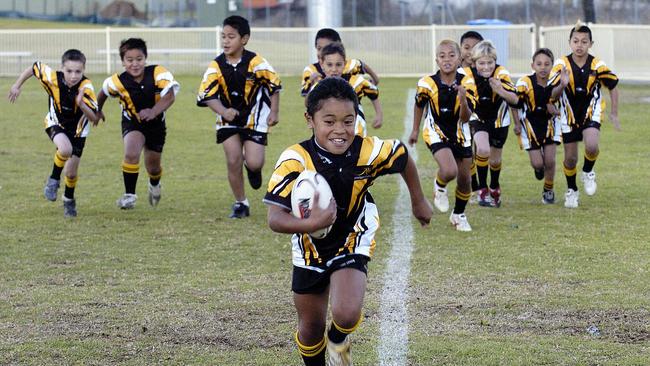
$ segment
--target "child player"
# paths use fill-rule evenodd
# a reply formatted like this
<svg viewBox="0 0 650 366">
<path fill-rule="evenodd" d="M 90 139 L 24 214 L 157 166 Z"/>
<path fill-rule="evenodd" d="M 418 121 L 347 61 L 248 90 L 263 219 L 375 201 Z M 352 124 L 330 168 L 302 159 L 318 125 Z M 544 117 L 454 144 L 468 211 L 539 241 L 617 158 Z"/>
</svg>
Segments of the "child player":
<svg viewBox="0 0 650 366">
<path fill-rule="evenodd" d="M 96 125 L 100 117 L 97 107 L 97 102 L 91 81 L 84 76 L 86 58 L 83 53 L 75 49 L 69 49 L 62 56 L 62 62 L 60 71 L 55 71 L 45 64 L 37 61 L 21 73 L 11 88 L 8 97 L 13 104 L 20 94 L 22 86 L 26 80 L 33 76 L 39 81 L 49 96 L 49 111 L 44 120 L 45 131 L 56 146 L 53 168 L 44 188 L 44 196 L 51 201 L 56 201 L 62 171 L 65 169 L 63 203 L 65 217 L 76 217 L 77 213 L 74 193 L 78 177 L 77 172 L 84 147 L 90 128 L 89 121 Z"/>
<path fill-rule="evenodd" d="M 353 88 L 358 98 L 358 102 L 357 120 L 354 132 L 362 137 L 366 137 L 366 126 L 365 115 L 361 103 L 361 99 L 366 96 L 370 99 L 375 111 L 375 117 L 373 123 L 373 128 L 380 128 L 383 120 L 383 113 L 379 99 L 379 90 L 372 82 L 364 78 L 360 75 L 343 74 L 343 70 L 346 63 L 345 51 L 342 44 L 338 43 L 331 43 L 321 50 L 320 64 L 324 72 L 327 77 L 343 77 Z"/>
<path fill-rule="evenodd" d="M 585 145 L 584 162 L 581 175 L 586 194 L 591 196 L 597 192 L 596 175 L 593 169 L 599 153 L 599 140 L 601 120 L 605 107 L 605 103 L 601 89 L 603 85 L 609 90 L 611 104 L 610 119 L 616 129 L 620 129 L 620 124 L 618 116 L 618 91 L 616 87 L 619 79 L 601 60 L 588 53 L 593 44 L 592 33 L 588 26 L 579 22 L 570 32 L 569 43 L 572 53 L 557 60 L 551 73 L 550 82 L 555 85 L 558 81 L 558 74 L 565 68 L 569 73 L 568 84 L 561 102 L 566 113 L 566 117 L 562 130 L 562 136 L 564 147 L 564 172 L 566 177 L 568 189 L 565 195 L 565 207 L 576 208 L 579 204 L 579 193 L 576 180 L 578 153 L 578 142 L 583 140 Z"/>
<path fill-rule="evenodd" d="M 497 54 L 496 49 L 490 41 L 481 41 L 473 47 L 472 56 L 474 67 L 463 68 L 463 72 L 473 77 L 476 83 L 477 95 L 477 102 L 475 110 L 476 119 L 471 122 L 472 138 L 476 149 L 475 160 L 477 168 L 479 189 L 478 199 L 480 205 L 490 207 L 499 207 L 501 203 L 501 191 L 499 181 L 501 169 L 502 150 L 507 138 L 510 121 L 510 106 L 516 106 L 519 101 L 509 73 L 504 67 L 497 64 Z M 490 173 L 490 185 L 488 190 L 487 179 L 488 161 Z"/>
<path fill-rule="evenodd" d="M 274 232 L 293 233 L 293 272 L 292 287 L 294 303 L 298 314 L 298 330 L 294 336 L 305 365 L 325 365 L 326 352 L 331 365 L 352 365 L 349 334 L 356 330 L 360 323 L 367 279 L 367 264 L 375 249 L 375 235 L 379 225 L 377 208 L 368 190 L 374 180 L 385 174 L 400 173 L 409 190 L 413 213 L 422 225 L 428 224 L 433 211 L 422 192 L 415 163 L 409 156 L 405 145 L 396 140 L 382 140 L 376 137 L 361 138 L 354 132 L 357 98 L 351 86 L 341 78 L 325 78 L 307 96 L 305 117 L 314 134 L 311 138 L 287 148 L 278 159 L 264 201 L 268 206 L 268 225 Z M 298 219 L 291 214 L 291 193 L 296 177 L 305 169 L 317 171 L 324 176 L 332 189 L 334 198 L 327 209 L 314 208 L 307 219 Z M 305 233 L 333 225 L 328 235 L 322 239 L 314 239 Z M 332 323 L 326 333 L 327 306 L 330 305 Z"/>
<path fill-rule="evenodd" d="M 531 164 L 535 172 L 535 177 L 539 180 L 544 179 L 542 198 L 542 204 L 551 204 L 555 203 L 554 184 L 556 146 L 561 142 L 561 120 L 550 114 L 547 108 L 551 98 L 560 95 L 565 84 L 560 83 L 556 86 L 548 85 L 548 81 L 553 62 L 553 54 L 548 48 L 540 48 L 534 53 L 531 66 L 535 73 L 523 77 L 519 79 L 516 86 L 520 100 L 521 112 L 515 115 L 514 133 L 519 137 L 520 147 L 528 151 Z"/>
<path fill-rule="evenodd" d="M 417 143 L 422 115 L 426 114 L 422 134 L 425 141 L 439 167 L 434 185 L 434 205 L 440 212 L 447 212 L 449 208 L 446 185 L 457 177 L 456 200 L 450 220 L 457 231 L 471 231 L 471 227 L 464 212 L 471 193 L 471 182 L 470 171 L 472 159 L 471 138 L 468 121 L 476 104 L 476 88 L 472 77 L 457 72 L 460 62 L 460 48 L 456 42 L 449 40 L 443 40 L 436 49 L 436 62 L 440 70 L 433 75 L 422 77 L 418 83 L 415 102 L 413 128 L 409 138 L 409 144 Z"/>
<path fill-rule="evenodd" d="M 321 52 L 324 47 L 332 43 L 342 43 L 340 35 L 336 30 L 329 28 L 323 28 L 318 31 L 315 38 L 315 47 L 317 54 L 318 62 L 309 65 L 303 70 L 302 79 L 301 95 L 304 97 L 312 89 L 314 84 L 326 76 L 326 75 L 320 64 Z M 357 59 L 347 59 L 343 70 L 342 75 L 356 75 L 369 74 L 371 81 L 374 85 L 379 85 L 379 78 L 369 65 Z"/>
<path fill-rule="evenodd" d="M 136 188 L 139 172 L 140 155 L 144 155 L 145 168 L 149 176 L 148 199 L 150 205 L 155 207 L 161 199 L 161 186 L 160 182 L 162 174 L 161 158 L 166 136 L 166 111 L 174 102 L 180 86 L 169 71 L 161 65 L 146 65 L 147 55 L 147 45 L 141 38 L 132 38 L 121 41 L 119 52 L 125 71 L 120 74 L 114 74 L 105 80 L 98 97 L 100 110 L 109 96 L 119 98 L 122 111 L 121 125 L 124 148 L 124 157 L 122 168 L 125 192 L 117 201 L 117 206 L 122 209 L 134 209 L 137 199 Z"/>
<path fill-rule="evenodd" d="M 223 21 L 222 39 L 223 53 L 210 63 L 203 77 L 198 93 L 197 106 L 208 107 L 216 113 L 216 143 L 222 144 L 227 162 L 228 180 L 235 199 L 229 218 L 243 218 L 250 215 L 249 202 L 245 195 L 242 164 L 246 169 L 248 180 L 253 189 L 260 189 L 269 128 L 278 124 L 280 80 L 271 65 L 258 54 L 245 49 L 250 37 L 250 29 L 248 21 L 240 16 L 230 16 Z"/>
</svg>

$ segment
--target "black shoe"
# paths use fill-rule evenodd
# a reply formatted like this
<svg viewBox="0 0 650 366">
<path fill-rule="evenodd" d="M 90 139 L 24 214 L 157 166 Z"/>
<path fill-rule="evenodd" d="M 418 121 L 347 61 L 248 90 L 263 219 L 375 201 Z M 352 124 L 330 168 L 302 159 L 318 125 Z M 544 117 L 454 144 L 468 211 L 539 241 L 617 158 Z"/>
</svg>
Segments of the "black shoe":
<svg viewBox="0 0 650 366">
<path fill-rule="evenodd" d="M 542 168 L 540 169 L 536 169 L 534 170 L 535 176 L 537 180 L 542 180 L 544 177 L 544 169 Z"/>
<path fill-rule="evenodd" d="M 260 188 L 262 184 L 262 175 L 261 170 L 259 171 L 254 171 L 250 170 L 244 163 L 244 167 L 246 168 L 248 180 L 252 188 L 256 190 Z"/>
<path fill-rule="evenodd" d="M 242 218 L 250 216 L 249 206 L 239 202 L 236 202 L 232 207 L 232 212 L 229 216 L 229 218 Z"/>
</svg>

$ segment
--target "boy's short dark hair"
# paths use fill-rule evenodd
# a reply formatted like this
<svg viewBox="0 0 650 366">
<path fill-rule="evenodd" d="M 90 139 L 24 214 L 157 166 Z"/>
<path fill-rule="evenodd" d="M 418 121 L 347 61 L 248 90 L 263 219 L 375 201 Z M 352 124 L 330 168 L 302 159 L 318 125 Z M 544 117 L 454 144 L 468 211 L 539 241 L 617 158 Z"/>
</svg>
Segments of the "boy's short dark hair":
<svg viewBox="0 0 650 366">
<path fill-rule="evenodd" d="M 475 31 L 467 31 L 461 36 L 460 41 L 461 45 L 465 39 L 471 38 L 479 40 L 477 41 L 482 41 L 484 40 L 483 36 L 479 33 Z"/>
<path fill-rule="evenodd" d="M 589 40 L 593 42 L 592 36 L 592 32 L 590 28 L 586 25 L 579 23 L 571 29 L 569 39 L 569 41 L 572 37 L 574 32 L 581 33 L 587 33 L 589 36 Z"/>
<path fill-rule="evenodd" d="M 233 15 L 224 19 L 223 26 L 230 26 L 238 31 L 239 34 L 242 38 L 246 35 L 250 35 L 250 26 L 248 20 L 243 17 L 237 15 Z"/>
<path fill-rule="evenodd" d="M 533 62 L 537 56 L 541 54 L 548 56 L 551 60 L 552 61 L 554 61 L 554 56 L 551 50 L 547 48 L 538 48 L 533 55 L 532 60 L 533 58 Z"/>
<path fill-rule="evenodd" d="M 358 98 L 351 85 L 345 80 L 339 77 L 327 77 L 319 82 L 308 94 L 306 100 L 307 114 L 313 116 L 317 111 L 321 109 L 323 101 L 330 98 L 333 98 L 344 101 L 350 101 L 354 103 L 355 113 L 358 107 Z"/>
<path fill-rule="evenodd" d="M 320 57 L 323 58 L 328 55 L 337 54 L 341 55 L 346 60 L 346 56 L 344 47 L 341 43 L 337 42 L 334 42 L 329 44 L 322 49 L 320 53 Z"/>
<path fill-rule="evenodd" d="M 66 62 L 67 61 L 78 61 L 82 63 L 85 67 L 86 62 L 86 58 L 84 54 L 79 50 L 75 49 L 70 49 L 66 51 L 65 51 L 62 56 L 61 61 L 62 64 Z"/>
<path fill-rule="evenodd" d="M 317 33 L 315 39 L 315 43 L 320 39 L 325 38 L 323 39 L 328 39 L 334 42 L 342 42 L 341 38 L 339 34 L 336 30 L 329 28 L 321 28 Z"/>
<path fill-rule="evenodd" d="M 130 50 L 137 49 L 141 50 L 146 58 L 148 56 L 147 51 L 147 47 L 145 41 L 140 38 L 129 38 L 121 41 L 119 49 L 120 58 L 123 60 L 126 52 Z"/>
</svg>

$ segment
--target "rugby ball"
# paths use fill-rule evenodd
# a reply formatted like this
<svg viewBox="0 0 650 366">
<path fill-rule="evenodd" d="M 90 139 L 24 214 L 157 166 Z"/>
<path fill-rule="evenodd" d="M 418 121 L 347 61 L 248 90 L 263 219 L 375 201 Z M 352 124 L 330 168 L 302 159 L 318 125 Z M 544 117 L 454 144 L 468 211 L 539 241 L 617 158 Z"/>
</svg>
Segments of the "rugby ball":
<svg viewBox="0 0 650 366">
<path fill-rule="evenodd" d="M 296 179 L 293 186 L 291 194 L 292 213 L 295 217 L 303 219 L 309 217 L 314 204 L 314 195 L 317 191 L 319 194 L 317 203 L 320 208 L 324 209 L 328 207 L 333 196 L 330 186 L 322 175 L 312 170 L 304 170 Z M 331 228 L 331 226 L 316 231 L 308 234 L 313 238 L 320 239 L 324 238 L 329 232 Z"/>
</svg>

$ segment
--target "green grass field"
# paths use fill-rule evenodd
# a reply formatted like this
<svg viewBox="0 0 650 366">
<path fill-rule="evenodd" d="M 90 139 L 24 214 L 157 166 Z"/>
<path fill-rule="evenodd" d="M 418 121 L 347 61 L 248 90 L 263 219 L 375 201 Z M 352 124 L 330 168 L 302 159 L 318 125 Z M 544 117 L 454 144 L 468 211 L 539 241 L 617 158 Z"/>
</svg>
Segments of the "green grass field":
<svg viewBox="0 0 650 366">
<path fill-rule="evenodd" d="M 108 121 L 93 129 L 85 148 L 76 193 L 79 218 L 64 220 L 60 200 L 54 203 L 44 200 L 41 188 L 50 171 L 54 147 L 41 128 L 47 105 L 45 93 L 35 80 L 28 81 L 16 105 L 1 100 L 0 181 L 0 364 L 75 364 L 94 365 L 117 364 L 301 365 L 292 337 L 297 322 L 290 291 L 291 265 L 289 235 L 275 234 L 268 229 L 262 191 L 247 190 L 252 216 L 244 220 L 227 219 L 232 202 L 222 149 L 214 143 L 213 117 L 208 110 L 195 107 L 194 96 L 201 75 L 178 77 L 183 89 L 168 114 L 168 132 L 163 161 L 163 200 L 155 210 L 146 203 L 146 175 L 141 168 L 137 208 L 121 212 L 114 204 L 123 191 L 121 172 L 122 150 L 117 102 L 111 99 L 105 108 Z M 422 229 L 413 221 L 415 237 L 408 301 L 409 322 L 409 365 L 645 365 L 650 359 L 650 257 L 648 253 L 648 233 L 650 150 L 647 146 L 650 127 L 643 98 L 650 96 L 650 87 L 622 86 L 620 113 L 623 131 L 617 132 L 607 123 L 603 126 L 601 154 L 596 166 L 599 186 L 597 196 L 582 196 L 578 210 L 564 209 L 561 197 L 567 185 L 559 167 L 556 181 L 557 205 L 541 206 L 542 183 L 535 180 L 526 154 L 519 150 L 513 134 L 505 146 L 502 180 L 504 203 L 498 210 L 470 205 L 467 213 L 474 232 L 453 232 L 446 214 L 435 214 L 431 226 Z M 355 365 L 378 365 L 379 310 L 387 257 L 390 251 L 391 223 L 398 188 L 396 176 L 380 179 L 371 190 L 379 206 L 383 223 L 374 260 L 370 264 L 365 320 L 353 339 Z M 281 99 L 280 123 L 271 135 L 264 175 L 267 179 L 279 154 L 286 146 L 308 137 L 297 78 L 286 78 Z M 407 90 L 415 86 L 416 79 L 382 79 L 380 86 L 385 118 L 383 129 L 369 132 L 384 137 L 402 137 Z M 427 193 L 431 197 L 435 165 L 421 143 L 418 164 Z M 0 78 L 0 89 L 5 97 L 13 80 Z M 591 324 L 601 329 L 598 337 L 586 332 Z M 104 76 L 92 77 L 98 89 Z"/>
</svg>

